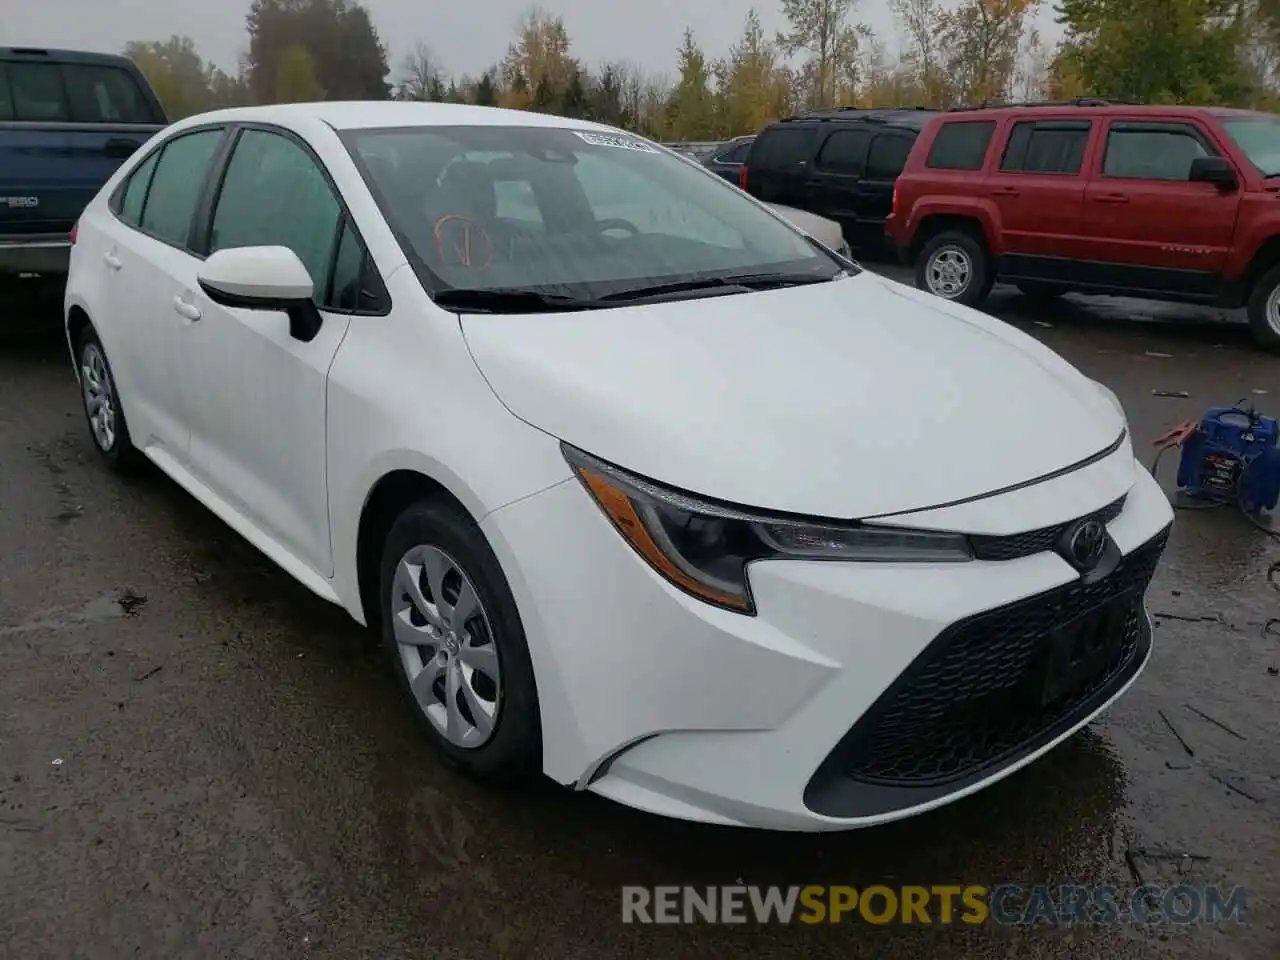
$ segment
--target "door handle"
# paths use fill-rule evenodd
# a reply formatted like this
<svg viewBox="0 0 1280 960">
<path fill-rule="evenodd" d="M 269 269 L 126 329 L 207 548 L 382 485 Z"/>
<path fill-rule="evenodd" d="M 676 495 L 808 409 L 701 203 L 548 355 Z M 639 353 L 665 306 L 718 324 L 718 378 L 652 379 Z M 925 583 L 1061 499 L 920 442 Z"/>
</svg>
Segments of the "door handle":
<svg viewBox="0 0 1280 960">
<path fill-rule="evenodd" d="M 141 145 L 139 141 L 125 138 L 109 138 L 103 146 L 103 152 L 106 156 L 114 158 L 129 158 Z"/>
<path fill-rule="evenodd" d="M 1129 196 L 1122 194 L 1097 194 L 1094 199 L 1099 202 L 1120 204 L 1129 202 Z"/>
<path fill-rule="evenodd" d="M 113 253 L 109 251 L 104 253 L 103 257 L 106 264 L 112 270 L 117 271 L 121 269 L 123 265 L 122 261 Z"/>
<path fill-rule="evenodd" d="M 192 304 L 187 302 L 177 295 L 173 299 L 173 306 L 175 311 L 184 318 L 191 321 L 197 321 L 201 319 L 202 314 L 199 308 Z"/>
<path fill-rule="evenodd" d="M 1019 191 L 1015 188 L 1011 187 L 996 187 L 992 189 L 992 194 L 998 196 L 1008 196 L 1013 197 L 1019 195 Z"/>
</svg>

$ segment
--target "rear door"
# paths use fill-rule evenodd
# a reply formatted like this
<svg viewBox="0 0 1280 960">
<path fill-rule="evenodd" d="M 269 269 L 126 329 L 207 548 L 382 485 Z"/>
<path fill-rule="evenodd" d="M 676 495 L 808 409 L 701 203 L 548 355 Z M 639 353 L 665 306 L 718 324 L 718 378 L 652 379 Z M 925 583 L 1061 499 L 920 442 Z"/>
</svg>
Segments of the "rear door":
<svg viewBox="0 0 1280 960">
<path fill-rule="evenodd" d="M 818 147 L 812 172 L 808 182 L 809 196 L 802 208 L 834 220 L 840 224 L 848 236 L 857 222 L 861 196 L 860 182 L 866 168 L 867 155 L 875 132 L 866 125 L 841 124 L 824 127 L 826 134 Z"/>
<path fill-rule="evenodd" d="M 815 124 L 780 122 L 763 130 L 753 143 L 747 159 L 747 190 L 753 196 L 762 201 L 807 209 L 811 204 L 808 181 L 817 130 Z"/>
<path fill-rule="evenodd" d="M 27 58 L 0 61 L 0 235 L 11 238 L 65 236 L 87 203 L 122 163 L 163 125 L 163 118 L 128 70 L 110 64 L 64 63 L 43 59 Z"/>
<path fill-rule="evenodd" d="M 1207 130 L 1190 120 L 1152 121 L 1121 118 L 1108 119 L 1102 151 L 1095 151 L 1094 171 L 1086 187 L 1082 220 L 1084 253 L 1090 265 L 1090 281 L 1103 286 L 1115 286 L 1197 296 L 1213 296 L 1233 240 L 1241 191 L 1228 191 L 1208 183 L 1188 181 L 1191 161 L 1200 156 L 1223 156 Z"/>
<path fill-rule="evenodd" d="M 883 224 L 891 212 L 894 188 L 897 178 L 901 174 L 917 135 L 909 130 L 890 128 L 877 132 L 869 147 L 865 170 L 860 185 L 860 195 L 858 201 L 858 219 L 877 233 L 883 230 Z"/>
<path fill-rule="evenodd" d="M 1081 237 L 1081 221 L 1087 180 L 1083 169 L 1092 133 L 1099 121 L 1087 119 L 1017 121 L 1011 124 L 998 163 L 985 180 L 982 189 L 998 210 L 1004 256 L 1001 274 L 1048 279 L 1077 279 L 1078 261 L 1087 253 Z"/>
</svg>

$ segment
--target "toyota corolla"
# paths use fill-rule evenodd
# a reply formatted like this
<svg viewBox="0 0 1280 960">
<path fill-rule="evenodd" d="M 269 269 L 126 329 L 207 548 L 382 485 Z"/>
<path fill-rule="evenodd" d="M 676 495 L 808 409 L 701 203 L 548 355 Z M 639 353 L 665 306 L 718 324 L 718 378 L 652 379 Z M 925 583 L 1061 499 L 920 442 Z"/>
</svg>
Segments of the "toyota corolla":
<svg viewBox="0 0 1280 960">
<path fill-rule="evenodd" d="M 644 139 L 609 127 L 543 115 L 445 104 L 327 103 L 237 109 L 193 117 L 166 128 L 124 164 L 85 211 L 75 232 L 65 304 L 67 334 L 93 443 L 112 466 L 150 460 L 302 584 L 379 632 L 399 693 L 445 761 L 484 781 L 513 782 L 538 774 L 660 815 L 804 831 L 865 826 L 918 813 L 968 795 L 1028 764 L 1080 729 L 1135 682 L 1152 650 L 1144 597 L 1173 521 L 1169 500 L 1135 459 L 1120 402 L 1037 341 L 986 316 L 870 274 L 726 182 Z"/>
</svg>

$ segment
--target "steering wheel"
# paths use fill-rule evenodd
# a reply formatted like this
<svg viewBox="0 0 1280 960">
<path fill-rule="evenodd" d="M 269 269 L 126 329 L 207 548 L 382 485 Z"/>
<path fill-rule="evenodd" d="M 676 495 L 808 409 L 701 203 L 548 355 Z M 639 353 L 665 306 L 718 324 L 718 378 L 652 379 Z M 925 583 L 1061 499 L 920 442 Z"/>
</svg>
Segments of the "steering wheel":
<svg viewBox="0 0 1280 960">
<path fill-rule="evenodd" d="M 638 227 L 629 221 L 621 218 L 607 218 L 597 222 L 599 233 L 604 233 L 615 230 L 621 230 L 626 232 L 630 235 L 625 239 L 633 239 L 638 237 L 642 234 Z"/>
</svg>

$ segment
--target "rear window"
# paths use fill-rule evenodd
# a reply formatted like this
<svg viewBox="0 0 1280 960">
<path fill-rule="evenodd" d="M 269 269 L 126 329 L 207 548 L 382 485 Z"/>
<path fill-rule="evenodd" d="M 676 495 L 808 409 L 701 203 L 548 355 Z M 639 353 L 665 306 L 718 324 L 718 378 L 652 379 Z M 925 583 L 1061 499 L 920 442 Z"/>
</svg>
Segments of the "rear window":
<svg viewBox="0 0 1280 960">
<path fill-rule="evenodd" d="M 717 161 L 723 163 L 744 163 L 751 148 L 753 141 L 747 141 L 733 147 L 716 157 Z"/>
<path fill-rule="evenodd" d="M 809 158 L 816 131 L 812 126 L 780 126 L 764 130 L 757 138 L 750 153 L 750 167 L 777 170 L 797 167 Z"/>
<path fill-rule="evenodd" d="M 0 63 L 0 121 L 34 122 L 151 124 L 163 123 L 132 73 L 120 67 L 104 64 L 11 61 Z"/>
<path fill-rule="evenodd" d="M 877 136 L 872 142 L 867 159 L 866 178 L 870 180 L 889 180 L 896 179 L 902 171 L 915 140 L 914 136 L 886 133 Z"/>
<path fill-rule="evenodd" d="M 1080 172 L 1091 125 L 1089 121 L 1057 122 L 1045 122 L 1023 121 L 1015 124 L 1007 145 L 1001 165 L 1001 171 L 1074 175 Z"/>
<path fill-rule="evenodd" d="M 949 121 L 942 125 L 931 146 L 926 162 L 927 167 L 938 169 L 975 170 L 981 169 L 995 126 L 994 121 Z"/>
</svg>

